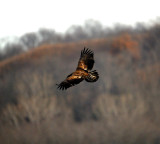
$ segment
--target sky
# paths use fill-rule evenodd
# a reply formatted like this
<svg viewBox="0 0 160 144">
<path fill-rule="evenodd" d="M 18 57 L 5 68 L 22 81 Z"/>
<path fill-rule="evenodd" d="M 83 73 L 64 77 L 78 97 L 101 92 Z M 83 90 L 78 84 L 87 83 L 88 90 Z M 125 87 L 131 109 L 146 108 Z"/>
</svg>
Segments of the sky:
<svg viewBox="0 0 160 144">
<path fill-rule="evenodd" d="M 149 23 L 152 21 L 157 19 L 160 15 L 159 0 L 0 0 L 0 16 L 1 20 L 0 25 L 0 38 L 11 36 L 20 36 L 26 33 L 30 32 L 34 32 L 41 28 L 49 28 L 53 29 L 58 32 L 65 32 L 70 26 L 75 25 L 83 25 L 86 20 L 90 19 L 97 20 L 105 26 L 111 27 L 117 23 L 134 26 L 138 22 L 142 22 Z"/>
</svg>

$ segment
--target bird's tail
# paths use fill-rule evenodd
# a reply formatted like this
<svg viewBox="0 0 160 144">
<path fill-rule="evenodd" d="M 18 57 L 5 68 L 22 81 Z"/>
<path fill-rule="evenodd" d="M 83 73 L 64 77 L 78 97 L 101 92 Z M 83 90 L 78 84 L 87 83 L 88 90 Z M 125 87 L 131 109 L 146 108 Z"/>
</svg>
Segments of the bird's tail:
<svg viewBox="0 0 160 144">
<path fill-rule="evenodd" d="M 95 82 L 99 79 L 99 75 L 97 71 L 96 70 L 89 72 L 87 77 L 86 75 L 85 81 L 86 80 L 88 82 Z"/>
</svg>

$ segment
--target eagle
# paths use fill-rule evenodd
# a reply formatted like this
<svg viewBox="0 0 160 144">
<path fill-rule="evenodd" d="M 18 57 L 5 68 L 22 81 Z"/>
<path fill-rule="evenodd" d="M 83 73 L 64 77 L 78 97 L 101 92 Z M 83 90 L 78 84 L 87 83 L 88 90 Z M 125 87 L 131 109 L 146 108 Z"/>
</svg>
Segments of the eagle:
<svg viewBox="0 0 160 144">
<path fill-rule="evenodd" d="M 91 71 L 95 62 L 94 59 L 94 52 L 88 48 L 85 48 L 84 46 L 84 48 L 81 52 L 80 58 L 78 64 L 78 65 L 75 72 L 72 73 L 67 76 L 66 79 L 59 84 L 55 84 L 59 87 L 56 88 L 60 90 L 65 90 L 77 84 L 78 84 L 84 80 L 88 82 L 95 82 L 99 79 L 99 75 L 97 71 L 95 70 Z"/>
</svg>

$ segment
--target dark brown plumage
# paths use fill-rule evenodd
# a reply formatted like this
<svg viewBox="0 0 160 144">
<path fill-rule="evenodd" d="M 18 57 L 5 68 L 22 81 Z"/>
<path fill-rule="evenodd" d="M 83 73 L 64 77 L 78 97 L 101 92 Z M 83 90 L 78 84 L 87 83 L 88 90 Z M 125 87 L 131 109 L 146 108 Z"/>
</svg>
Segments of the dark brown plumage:
<svg viewBox="0 0 160 144">
<path fill-rule="evenodd" d="M 66 90 L 68 88 L 80 83 L 81 81 L 86 80 L 88 82 L 96 82 L 98 80 L 99 76 L 97 71 L 96 70 L 92 71 L 90 70 L 93 68 L 94 62 L 94 54 L 92 50 L 91 52 L 91 50 L 87 48 L 87 50 L 84 46 L 84 48 L 81 52 L 80 58 L 78 64 L 76 71 L 67 76 L 67 78 L 59 84 L 57 84 L 58 87 L 57 88 L 61 90 Z"/>
</svg>

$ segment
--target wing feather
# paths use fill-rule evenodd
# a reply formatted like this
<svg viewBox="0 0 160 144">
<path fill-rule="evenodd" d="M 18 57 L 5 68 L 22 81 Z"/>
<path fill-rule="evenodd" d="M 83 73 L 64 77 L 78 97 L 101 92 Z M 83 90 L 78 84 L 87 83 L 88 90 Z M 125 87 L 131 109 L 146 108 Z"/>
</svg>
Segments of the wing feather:
<svg viewBox="0 0 160 144">
<path fill-rule="evenodd" d="M 73 73 L 74 74 L 70 74 L 69 77 L 68 75 L 66 79 L 59 84 L 57 84 L 58 87 L 57 88 L 61 90 L 66 90 L 68 88 L 80 83 L 80 82 L 84 80 L 84 77 L 83 79 L 81 75 L 76 75 Z"/>
<path fill-rule="evenodd" d="M 94 52 L 93 51 L 89 49 L 84 47 L 84 48 L 81 52 L 80 59 L 79 60 L 77 69 L 90 70 L 93 68 L 94 62 Z"/>
</svg>

